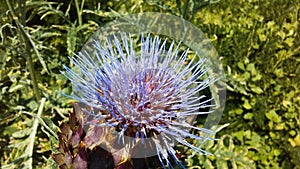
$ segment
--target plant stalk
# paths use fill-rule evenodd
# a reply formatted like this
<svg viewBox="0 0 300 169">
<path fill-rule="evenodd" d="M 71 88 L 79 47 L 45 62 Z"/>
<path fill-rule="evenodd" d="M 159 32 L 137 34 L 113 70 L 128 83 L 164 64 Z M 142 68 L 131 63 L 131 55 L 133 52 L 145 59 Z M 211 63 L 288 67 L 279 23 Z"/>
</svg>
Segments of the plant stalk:
<svg viewBox="0 0 300 169">
<path fill-rule="evenodd" d="M 29 160 L 29 165 L 31 168 L 32 169 L 32 158 L 34 147 L 35 137 L 36 135 L 39 122 L 39 120 L 42 114 L 44 105 L 46 100 L 45 98 L 42 98 L 41 101 L 38 111 L 33 123 L 32 131 L 29 137 L 29 144 L 25 151 L 27 153 L 28 151 L 28 158 L 29 156 L 28 162 Z"/>
<path fill-rule="evenodd" d="M 11 13 L 14 21 L 15 21 L 21 36 L 21 38 L 23 42 L 25 45 L 25 49 L 27 54 L 27 58 L 30 75 L 32 82 L 33 88 L 37 102 L 41 100 L 41 95 L 39 90 L 38 87 L 36 78 L 35 73 L 34 65 L 32 59 L 32 54 L 30 48 L 31 48 L 30 41 L 29 41 L 25 31 L 22 24 L 19 22 L 19 18 L 16 16 L 10 3 L 9 0 L 6 0 L 6 2 Z"/>
<path fill-rule="evenodd" d="M 79 7 L 79 5 L 78 0 L 75 0 L 75 4 L 77 12 L 78 19 L 79 25 L 80 27 L 82 24 L 82 11 Z M 82 2 L 82 6 L 83 4 L 85 2 Z"/>
</svg>

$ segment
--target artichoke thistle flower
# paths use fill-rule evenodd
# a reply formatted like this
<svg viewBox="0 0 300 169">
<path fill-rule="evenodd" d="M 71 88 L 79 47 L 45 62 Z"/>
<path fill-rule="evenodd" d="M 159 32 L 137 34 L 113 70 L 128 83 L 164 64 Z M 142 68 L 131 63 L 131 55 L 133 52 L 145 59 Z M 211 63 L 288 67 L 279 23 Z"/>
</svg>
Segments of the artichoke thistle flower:
<svg viewBox="0 0 300 169">
<path fill-rule="evenodd" d="M 207 152 L 196 146 L 188 142 L 186 138 L 195 139 L 201 141 L 211 139 L 189 133 L 191 129 L 204 133 L 214 133 L 211 130 L 197 127 L 192 125 L 191 120 L 198 115 L 212 113 L 209 111 L 200 111 L 206 108 L 213 106 L 209 97 L 207 100 L 205 95 L 199 95 L 199 93 L 210 85 L 214 79 L 208 75 L 209 68 L 206 64 L 206 59 L 194 56 L 192 59 L 188 60 L 188 50 L 180 51 L 180 45 L 176 45 L 174 41 L 170 44 L 157 36 L 153 37 L 149 34 L 147 37 L 141 36 L 140 43 L 140 49 L 137 53 L 133 38 L 126 34 L 121 34 L 119 39 L 116 35 L 111 39 L 108 38 L 105 44 L 101 44 L 97 41 L 94 41 L 94 53 L 92 54 L 84 51 L 74 55 L 70 60 L 74 65 L 74 69 L 64 66 L 66 72 L 63 73 L 72 83 L 74 94 L 69 96 L 84 105 L 81 112 L 84 119 L 84 125 L 88 125 L 97 130 L 101 130 L 101 135 L 98 140 L 94 141 L 90 139 L 82 141 L 85 147 L 91 150 L 98 146 L 102 146 L 106 140 L 105 149 L 113 154 L 116 166 L 116 161 L 123 161 L 123 165 L 133 165 L 132 159 L 136 157 L 140 158 L 142 153 L 144 157 L 156 155 L 163 168 L 166 166 L 172 167 L 171 159 L 184 168 L 177 156 L 179 156 L 173 148 L 176 143 L 184 145 L 202 154 L 207 154 Z M 78 144 L 78 154 L 83 147 L 82 144 Z M 120 160 L 116 160 L 115 154 L 121 154 Z M 113 138 L 108 142 L 106 139 L 109 134 Z M 85 159 L 87 154 L 81 153 Z M 90 132 L 90 127 L 87 132 Z"/>
</svg>

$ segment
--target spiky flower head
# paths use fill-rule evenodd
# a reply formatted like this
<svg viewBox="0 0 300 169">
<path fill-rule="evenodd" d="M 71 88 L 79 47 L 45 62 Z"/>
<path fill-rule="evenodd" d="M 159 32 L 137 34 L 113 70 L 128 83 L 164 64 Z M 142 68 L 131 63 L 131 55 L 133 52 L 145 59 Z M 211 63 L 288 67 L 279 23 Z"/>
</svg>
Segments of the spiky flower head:
<svg viewBox="0 0 300 169">
<path fill-rule="evenodd" d="M 146 38 L 141 35 L 139 50 L 136 50 L 135 41 L 128 34 L 121 34 L 120 37 L 115 36 L 107 39 L 106 43 L 102 44 L 98 41 L 94 41 L 94 50 L 92 54 L 85 51 L 81 52 L 70 59 L 74 66 L 73 70 L 65 66 L 66 71 L 64 74 L 72 83 L 75 92 L 71 97 L 91 108 L 84 111 L 89 117 L 89 124 L 102 127 L 112 127 L 117 134 L 116 140 L 131 157 L 141 157 L 138 152 L 143 152 L 143 156 L 157 155 L 162 164 L 170 165 L 169 156 L 178 161 L 176 151 L 172 148 L 176 142 L 183 144 L 200 153 L 206 153 L 205 151 L 189 143 L 185 138 L 190 138 L 199 140 L 208 139 L 190 133 L 190 128 L 205 133 L 212 133 L 209 129 L 195 127 L 191 123 L 191 119 L 200 114 L 206 114 L 211 112 L 205 111 L 200 111 L 204 108 L 211 107 L 211 99 L 206 99 L 204 95 L 199 95 L 199 93 L 210 85 L 213 80 L 208 74 L 209 67 L 206 64 L 206 60 L 195 55 L 190 58 L 188 50 L 180 51 L 180 45 L 176 45 L 174 41 L 168 44 L 168 40 L 163 40 L 157 36 L 154 37 L 149 34 Z"/>
</svg>

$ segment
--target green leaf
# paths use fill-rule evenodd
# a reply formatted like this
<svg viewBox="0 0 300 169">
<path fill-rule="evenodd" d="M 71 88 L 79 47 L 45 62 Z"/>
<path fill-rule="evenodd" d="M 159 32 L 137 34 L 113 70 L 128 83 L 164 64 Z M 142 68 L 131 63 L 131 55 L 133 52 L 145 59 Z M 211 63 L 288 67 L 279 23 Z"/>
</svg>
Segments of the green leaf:
<svg viewBox="0 0 300 169">
<path fill-rule="evenodd" d="M 232 133 L 232 136 L 235 137 L 242 143 L 244 142 L 243 137 L 244 139 L 244 130 L 242 130 Z"/>
<path fill-rule="evenodd" d="M 267 23 L 267 26 L 270 30 L 276 23 L 274 21 L 270 21 Z"/>
<path fill-rule="evenodd" d="M 290 132 L 289 130 L 289 134 L 292 136 L 295 136 L 296 135 L 296 131 L 295 130 L 291 130 Z"/>
<path fill-rule="evenodd" d="M 238 62 L 237 64 L 238 68 L 242 69 L 240 70 L 245 70 L 245 67 L 243 63 L 242 62 Z"/>
<path fill-rule="evenodd" d="M 257 73 L 256 76 L 252 77 L 251 81 L 252 80 L 253 81 L 257 81 L 261 80 L 262 76 L 260 73 Z"/>
<path fill-rule="evenodd" d="M 290 47 L 292 47 L 294 43 L 294 38 L 288 37 L 290 38 L 287 38 L 284 42 Z"/>
<path fill-rule="evenodd" d="M 275 130 L 283 130 L 285 127 L 285 123 L 280 123 L 275 126 Z"/>
<path fill-rule="evenodd" d="M 251 132 L 251 135 L 250 140 L 247 140 L 246 143 L 258 149 L 261 147 L 260 140 L 261 142 L 261 138 L 260 135 L 259 135 L 255 132 Z"/>
<path fill-rule="evenodd" d="M 255 66 L 253 63 L 251 63 L 247 65 L 246 70 L 251 72 L 252 77 L 254 75 L 256 75 L 256 71 Z"/>
<path fill-rule="evenodd" d="M 256 87 L 251 87 L 251 91 L 255 92 L 255 93 L 259 94 L 263 93 L 263 90 L 258 86 L 254 86 Z"/>
<path fill-rule="evenodd" d="M 278 68 L 280 69 L 275 69 L 274 73 L 277 77 L 281 78 L 279 77 L 284 77 L 284 73 L 282 68 Z"/>
<path fill-rule="evenodd" d="M 16 92 L 16 91 L 21 89 L 22 87 L 23 89 L 23 85 L 19 84 L 18 85 L 12 86 L 10 87 L 9 92 L 11 93 Z"/>
<path fill-rule="evenodd" d="M 246 113 L 243 117 L 243 118 L 248 120 L 252 119 L 254 115 L 252 114 L 254 113 Z"/>
<path fill-rule="evenodd" d="M 260 33 L 262 34 L 259 34 L 259 38 L 261 42 L 265 42 L 267 38 L 267 37 L 264 33 Z"/>
<path fill-rule="evenodd" d="M 277 123 L 281 122 L 281 117 L 277 114 L 275 110 L 271 110 L 265 114 L 268 119 L 272 121 Z"/>
<path fill-rule="evenodd" d="M 17 131 L 17 132 L 12 133 L 12 136 L 15 138 L 22 138 L 29 135 L 31 132 L 32 131 L 31 128 L 25 128 L 25 129 Z"/>
<path fill-rule="evenodd" d="M 243 107 L 248 110 L 252 108 L 252 107 L 249 102 L 248 99 L 245 99 L 244 102 Z"/>
<path fill-rule="evenodd" d="M 234 110 L 237 115 L 241 115 L 243 113 L 243 109 L 239 108 L 238 108 Z"/>
<path fill-rule="evenodd" d="M 277 33 L 277 37 L 278 35 L 281 39 L 285 39 L 286 33 L 285 35 L 284 31 L 280 30 L 282 31 L 278 31 Z"/>
</svg>

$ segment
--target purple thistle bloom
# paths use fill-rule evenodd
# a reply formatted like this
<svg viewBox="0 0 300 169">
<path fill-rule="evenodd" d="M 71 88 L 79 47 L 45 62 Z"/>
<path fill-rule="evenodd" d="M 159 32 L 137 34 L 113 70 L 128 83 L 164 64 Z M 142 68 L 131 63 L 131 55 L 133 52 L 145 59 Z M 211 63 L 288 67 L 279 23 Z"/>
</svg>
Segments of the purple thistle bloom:
<svg viewBox="0 0 300 169">
<path fill-rule="evenodd" d="M 87 114 L 92 117 L 90 124 L 97 126 L 108 127 L 106 126 L 115 127 L 118 132 L 118 141 L 121 142 L 126 137 L 132 137 L 132 143 L 139 141 L 143 143 L 149 138 L 153 138 L 154 147 L 159 159 L 163 165 L 171 166 L 168 156 L 172 157 L 178 164 L 179 160 L 176 156 L 176 151 L 172 148 L 176 142 L 189 147 L 194 150 L 202 154 L 208 154 L 207 152 L 193 145 L 185 140 L 185 138 L 190 138 L 202 141 L 210 139 L 189 133 L 189 129 L 193 129 L 205 133 L 212 134 L 213 131 L 203 128 L 199 128 L 191 125 L 191 119 L 198 115 L 212 113 L 206 111 L 202 112 L 201 109 L 212 107 L 210 103 L 212 99 L 202 100 L 207 96 L 198 94 L 210 85 L 215 80 L 208 75 L 209 68 L 206 64 L 206 59 L 194 56 L 192 60 L 187 61 L 188 53 L 188 49 L 179 54 L 179 45 L 176 46 L 174 40 L 167 48 L 167 40 L 163 41 L 157 36 L 153 38 L 149 35 L 145 38 L 141 36 L 141 43 L 140 52 L 136 53 L 134 46 L 134 41 L 125 34 L 121 34 L 121 42 L 115 35 L 112 41 L 108 39 L 104 45 L 97 41 L 94 41 L 94 54 L 84 52 L 69 58 L 75 67 L 73 70 L 65 66 L 66 71 L 64 74 L 72 83 L 75 93 L 70 97 L 84 104 L 100 111 L 86 111 Z"/>
</svg>

